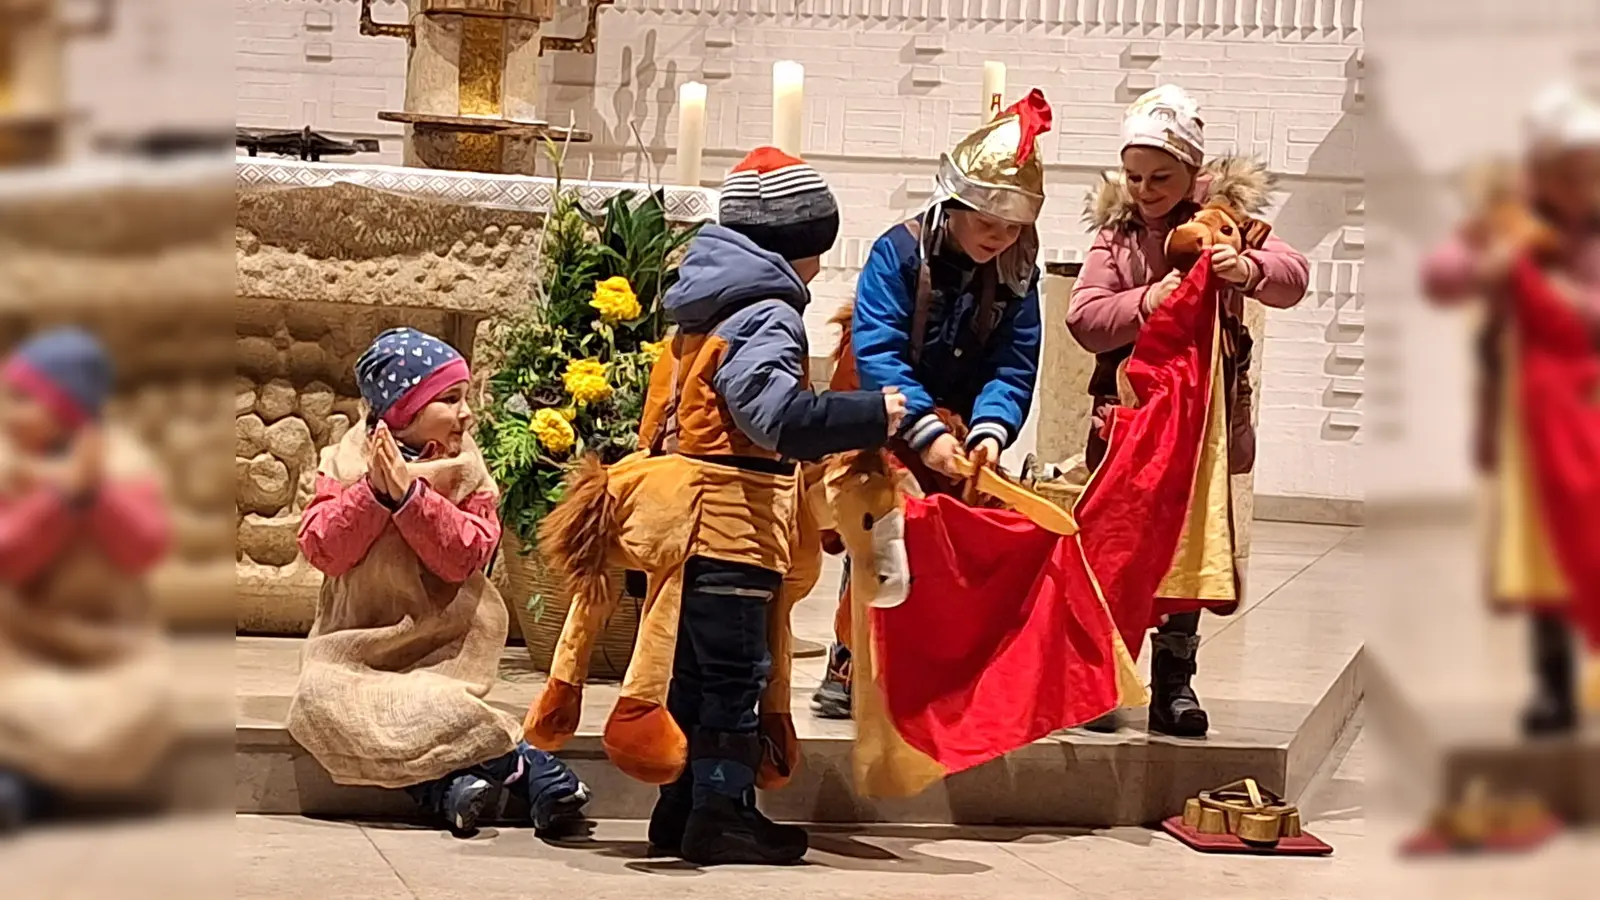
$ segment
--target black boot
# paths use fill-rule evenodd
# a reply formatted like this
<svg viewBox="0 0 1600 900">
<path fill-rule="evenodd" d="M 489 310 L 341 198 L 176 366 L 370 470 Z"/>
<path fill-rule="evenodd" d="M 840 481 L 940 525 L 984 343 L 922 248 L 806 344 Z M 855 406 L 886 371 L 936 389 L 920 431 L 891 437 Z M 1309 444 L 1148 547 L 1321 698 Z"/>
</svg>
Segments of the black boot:
<svg viewBox="0 0 1600 900">
<path fill-rule="evenodd" d="M 1191 680 L 1196 671 L 1198 613 L 1172 615 L 1157 631 L 1152 640 L 1152 697 L 1149 712 L 1149 730 L 1153 733 L 1189 738 L 1204 737 L 1209 728 L 1209 720 L 1191 686 Z"/>
<path fill-rule="evenodd" d="M 0 835 L 22 828 L 31 817 L 30 787 L 26 779 L 13 772 L 0 770 Z"/>
<path fill-rule="evenodd" d="M 686 824 L 681 847 L 681 858 L 698 865 L 743 864 L 787 865 L 799 862 L 808 850 L 808 836 L 802 828 L 773 823 L 757 810 L 755 800 L 755 774 L 762 754 L 758 735 L 700 730 L 695 734 L 690 752 L 693 775 L 693 807 Z"/>
<path fill-rule="evenodd" d="M 1121 717 L 1119 711 L 1114 710 L 1080 726 L 1085 730 L 1093 733 L 1104 734 L 1116 734 L 1121 728 Z"/>
<path fill-rule="evenodd" d="M 684 835 L 693 805 L 693 782 L 691 768 L 687 767 L 678 780 L 659 789 L 659 797 L 650 817 L 648 829 L 648 840 L 653 854 L 664 856 L 681 857 Z"/>
<path fill-rule="evenodd" d="M 1536 682 L 1536 693 L 1523 712 L 1522 721 L 1524 734 L 1530 737 L 1559 735 L 1574 732 L 1577 722 L 1575 691 L 1576 669 L 1570 629 L 1561 617 L 1543 612 L 1534 614 L 1530 623 L 1532 642 L 1532 659 Z"/>
</svg>

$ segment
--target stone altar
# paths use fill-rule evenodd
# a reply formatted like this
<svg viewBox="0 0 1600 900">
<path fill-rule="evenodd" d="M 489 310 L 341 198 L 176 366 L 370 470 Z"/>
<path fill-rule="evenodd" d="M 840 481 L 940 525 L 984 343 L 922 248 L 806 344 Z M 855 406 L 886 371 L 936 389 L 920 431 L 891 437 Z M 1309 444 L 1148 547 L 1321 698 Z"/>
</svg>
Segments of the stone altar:
<svg viewBox="0 0 1600 900">
<path fill-rule="evenodd" d="M 337 440 L 361 417 L 353 361 L 381 330 L 403 324 L 438 334 L 472 359 L 476 334 L 488 318 L 522 309 L 533 297 L 541 222 L 556 197 L 556 181 L 520 176 L 242 158 L 236 160 L 237 202 L 235 224 L 236 281 L 235 466 L 237 501 L 237 628 L 240 633 L 304 635 L 312 620 L 321 577 L 299 554 L 295 539 L 301 514 L 311 495 L 320 450 Z M 667 188 L 668 217 L 685 222 L 715 219 L 716 192 L 699 188 Z M 597 208 L 622 189 L 649 190 L 643 185 L 568 183 L 588 208 Z"/>
</svg>

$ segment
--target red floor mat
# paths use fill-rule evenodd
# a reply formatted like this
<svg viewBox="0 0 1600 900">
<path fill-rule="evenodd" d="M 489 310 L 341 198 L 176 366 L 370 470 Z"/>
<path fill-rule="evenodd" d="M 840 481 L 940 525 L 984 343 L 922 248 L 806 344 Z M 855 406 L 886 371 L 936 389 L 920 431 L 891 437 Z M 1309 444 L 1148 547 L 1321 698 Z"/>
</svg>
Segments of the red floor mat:
<svg viewBox="0 0 1600 900">
<path fill-rule="evenodd" d="M 1296 856 L 1325 856 L 1333 853 L 1333 847 L 1307 832 L 1303 832 L 1300 837 L 1281 839 L 1275 847 L 1267 848 L 1248 845 L 1232 834 L 1203 834 L 1184 825 L 1182 816 L 1174 816 L 1162 821 L 1162 829 L 1196 851 L 1207 853 Z"/>
<path fill-rule="evenodd" d="M 1535 850 L 1563 831 L 1563 823 L 1551 814 L 1538 826 L 1522 831 L 1497 835 L 1477 846 L 1457 846 L 1435 830 L 1431 828 L 1413 836 L 1400 846 L 1401 855 L 1417 856 L 1453 855 L 1479 853 L 1523 853 Z"/>
</svg>

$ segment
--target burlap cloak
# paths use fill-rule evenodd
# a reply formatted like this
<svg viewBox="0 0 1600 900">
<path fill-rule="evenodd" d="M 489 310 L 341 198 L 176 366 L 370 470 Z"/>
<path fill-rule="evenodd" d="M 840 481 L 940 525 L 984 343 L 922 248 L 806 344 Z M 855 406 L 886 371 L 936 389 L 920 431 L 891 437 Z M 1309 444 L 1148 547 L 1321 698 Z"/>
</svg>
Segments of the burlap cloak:
<svg viewBox="0 0 1600 900">
<path fill-rule="evenodd" d="M 512 752 L 521 736 L 521 722 L 484 701 L 496 679 L 499 655 L 507 637 L 508 615 L 501 597 L 480 570 L 460 584 L 446 582 L 428 570 L 391 521 L 358 564 L 346 573 L 325 579 L 288 718 L 289 733 L 341 784 L 405 788 Z M 457 457 L 409 464 L 413 474 L 457 506 L 476 493 L 498 492 L 471 438 Z M 348 488 L 365 478 L 366 428 L 358 424 L 336 447 L 325 448 L 319 472 Z"/>
</svg>

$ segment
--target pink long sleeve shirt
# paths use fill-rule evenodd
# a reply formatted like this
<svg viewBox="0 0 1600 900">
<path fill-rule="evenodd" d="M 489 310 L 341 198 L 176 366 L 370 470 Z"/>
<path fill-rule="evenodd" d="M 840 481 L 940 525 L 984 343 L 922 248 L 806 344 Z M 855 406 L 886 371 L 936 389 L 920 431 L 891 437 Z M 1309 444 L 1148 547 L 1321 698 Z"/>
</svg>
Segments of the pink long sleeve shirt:
<svg viewBox="0 0 1600 900">
<path fill-rule="evenodd" d="M 1436 305 L 1453 308 L 1481 298 L 1489 304 L 1489 312 L 1477 344 L 1479 376 L 1474 443 L 1474 456 L 1481 470 L 1492 471 L 1497 465 L 1501 374 L 1503 368 L 1501 339 L 1506 314 L 1504 292 L 1485 286 L 1480 273 L 1481 253 L 1457 232 L 1440 242 L 1423 261 L 1421 279 L 1424 293 Z M 1569 250 L 1557 265 L 1576 295 L 1571 298 L 1588 325 L 1596 346 L 1600 346 L 1600 233 L 1590 231 L 1567 236 Z"/>
<path fill-rule="evenodd" d="M 1073 289 L 1068 314 L 1068 329 L 1086 350 L 1098 354 L 1114 351 L 1133 344 L 1147 317 L 1141 305 L 1147 289 L 1171 272 L 1165 256 L 1165 241 L 1171 225 L 1163 224 L 1159 229 L 1142 226 L 1104 228 L 1097 234 Z M 1276 236 L 1269 236 L 1262 249 L 1244 253 L 1260 270 L 1255 282 L 1230 297 L 1230 308 L 1242 316 L 1243 296 L 1250 296 L 1273 308 L 1291 308 L 1302 300 L 1309 282 L 1307 258 Z"/>
</svg>

